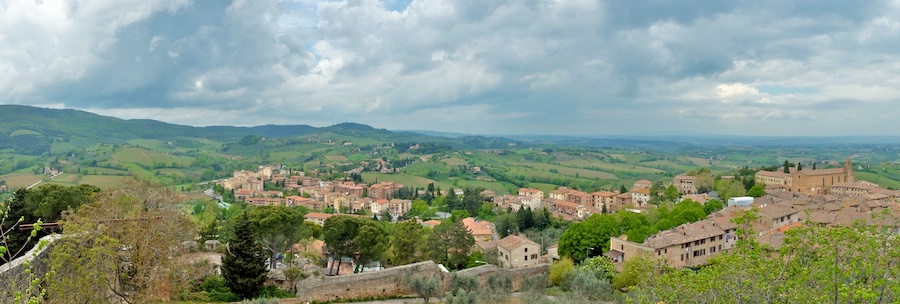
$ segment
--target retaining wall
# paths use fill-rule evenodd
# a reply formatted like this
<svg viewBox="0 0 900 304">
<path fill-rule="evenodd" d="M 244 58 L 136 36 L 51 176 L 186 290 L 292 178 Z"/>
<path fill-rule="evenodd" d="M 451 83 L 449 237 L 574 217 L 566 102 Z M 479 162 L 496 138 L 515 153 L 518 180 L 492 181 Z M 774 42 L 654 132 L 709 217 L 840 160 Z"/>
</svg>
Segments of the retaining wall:
<svg viewBox="0 0 900 304">
<path fill-rule="evenodd" d="M 441 279 L 441 295 L 448 289 L 453 273 L 443 273 L 433 261 L 426 261 L 372 272 L 339 276 L 310 278 L 296 283 L 298 297 L 300 301 L 324 301 L 347 300 L 381 297 L 416 297 L 415 293 L 404 284 L 403 277 L 408 272 L 414 275 L 431 276 L 436 276 Z M 483 287 L 489 275 L 500 274 L 509 276 L 513 283 L 513 290 L 518 292 L 524 279 L 531 276 L 548 273 L 548 264 L 544 264 L 531 267 L 514 269 L 500 269 L 493 265 L 486 265 L 459 271 L 459 273 L 477 277 Z"/>
</svg>

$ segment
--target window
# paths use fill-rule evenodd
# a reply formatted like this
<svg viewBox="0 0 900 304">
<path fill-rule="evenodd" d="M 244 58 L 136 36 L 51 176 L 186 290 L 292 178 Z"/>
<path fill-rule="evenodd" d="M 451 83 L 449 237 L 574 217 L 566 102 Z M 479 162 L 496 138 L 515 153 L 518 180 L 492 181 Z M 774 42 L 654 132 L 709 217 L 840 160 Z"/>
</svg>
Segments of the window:
<svg viewBox="0 0 900 304">
<path fill-rule="evenodd" d="M 526 261 L 528 260 L 528 256 L 526 254 L 524 257 L 525 262 Z"/>
<path fill-rule="evenodd" d="M 684 254 L 681 254 L 680 256 L 680 260 L 683 261 L 684 261 Z"/>
<path fill-rule="evenodd" d="M 537 255 L 538 254 L 532 254 L 531 258 L 533 259 L 533 260 L 538 258 Z"/>
<path fill-rule="evenodd" d="M 665 248 L 664 251 L 664 253 L 667 253 L 667 248 Z"/>
<path fill-rule="evenodd" d="M 528 252 L 528 248 L 526 248 L 528 247 L 524 248 L 524 252 L 527 253 Z"/>
</svg>

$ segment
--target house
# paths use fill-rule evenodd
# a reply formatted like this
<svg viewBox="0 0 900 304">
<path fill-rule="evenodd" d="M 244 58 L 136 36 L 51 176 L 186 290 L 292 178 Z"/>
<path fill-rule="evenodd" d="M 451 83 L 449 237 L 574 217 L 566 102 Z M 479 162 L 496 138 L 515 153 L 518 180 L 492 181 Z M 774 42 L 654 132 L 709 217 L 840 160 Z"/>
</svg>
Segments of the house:
<svg viewBox="0 0 900 304">
<path fill-rule="evenodd" d="M 411 209 L 411 200 L 397 199 L 391 199 L 388 204 L 388 208 L 389 212 L 392 216 L 392 217 L 397 218 L 402 215 L 410 211 Z"/>
<path fill-rule="evenodd" d="M 541 202 L 544 197 L 544 192 L 536 189 L 528 188 L 519 188 L 518 194 L 520 206 L 528 207 L 533 210 L 540 209 L 541 207 Z M 516 211 L 519 209 L 515 207 Z"/>
<path fill-rule="evenodd" d="M 623 263 L 633 258 L 641 256 L 663 260 L 668 266 L 676 268 L 701 266 L 707 264 L 710 258 L 722 252 L 725 245 L 725 232 L 716 222 L 708 220 L 701 220 L 694 223 L 683 224 L 670 230 L 660 232 L 655 235 L 648 237 L 640 244 L 628 241 L 626 236 L 610 238 L 610 251 L 603 254 L 614 260 L 618 268 L 622 267 Z"/>
<path fill-rule="evenodd" d="M 769 230 L 776 229 L 799 222 L 798 216 L 802 209 L 796 208 L 792 205 L 780 204 L 764 205 L 758 209 L 759 219 L 763 226 L 768 228 Z"/>
<path fill-rule="evenodd" d="M 650 199 L 650 188 L 639 188 L 631 190 L 632 198 L 632 202 L 635 206 L 640 207 L 645 205 Z"/>
<path fill-rule="evenodd" d="M 463 223 L 466 228 L 472 235 L 476 242 L 487 242 L 493 239 L 494 230 L 494 226 L 491 222 L 478 220 L 471 217 L 467 217 L 462 220 Z"/>
<path fill-rule="evenodd" d="M 498 255 L 498 260 L 502 268 L 515 268 L 532 266 L 540 263 L 540 245 L 523 236 L 514 235 L 510 235 L 498 241 L 497 245 Z"/>
<path fill-rule="evenodd" d="M 384 182 L 376 184 L 370 186 L 367 191 L 369 197 L 377 200 L 384 199 L 389 199 L 396 195 L 398 191 L 405 186 L 399 183 L 389 182 Z"/>
<path fill-rule="evenodd" d="M 632 189 L 648 189 L 652 188 L 652 182 L 648 180 L 639 180 L 635 182 Z"/>
<path fill-rule="evenodd" d="M 320 226 L 324 226 L 324 222 L 329 218 L 335 215 L 333 214 L 322 213 L 316 212 L 312 212 L 304 216 L 306 221 L 309 221 L 314 223 Z"/>
<path fill-rule="evenodd" d="M 697 189 L 695 183 L 696 177 L 694 176 L 682 175 L 678 175 L 674 177 L 673 184 L 678 190 L 680 194 L 684 195 L 689 194 L 693 194 L 697 193 Z"/>
<path fill-rule="evenodd" d="M 389 200 L 385 199 L 377 199 L 376 201 L 370 204 L 370 206 L 372 214 L 378 215 L 386 210 L 389 210 Z"/>
<path fill-rule="evenodd" d="M 591 193 L 592 197 L 593 195 L 594 208 L 598 210 L 602 210 L 605 205 L 607 212 L 611 212 L 613 203 L 615 205 L 615 199 L 618 193 L 607 191 L 599 191 Z"/>
</svg>

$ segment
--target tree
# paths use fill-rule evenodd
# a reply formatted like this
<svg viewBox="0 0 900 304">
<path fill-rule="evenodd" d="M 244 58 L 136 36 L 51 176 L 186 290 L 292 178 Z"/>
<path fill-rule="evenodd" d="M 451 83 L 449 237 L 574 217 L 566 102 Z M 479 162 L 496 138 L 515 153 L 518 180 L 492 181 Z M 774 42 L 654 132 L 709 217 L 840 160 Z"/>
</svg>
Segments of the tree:
<svg viewBox="0 0 900 304">
<path fill-rule="evenodd" d="M 669 185 L 665 190 L 664 192 L 664 196 L 667 201 L 674 201 L 680 197 L 680 194 L 677 188 L 673 185 Z"/>
<path fill-rule="evenodd" d="M 164 299 L 165 293 L 176 294 L 187 289 L 190 278 L 189 268 L 180 256 L 184 249 L 182 243 L 190 240 L 194 233 L 193 226 L 182 211 L 181 198 L 169 189 L 146 182 L 125 180 L 120 188 L 98 193 L 94 202 L 83 205 L 76 211 L 65 211 L 62 222 L 64 236 L 55 242 L 50 255 L 52 274 L 47 291 L 50 302 L 75 303 L 93 303 L 158 301 Z"/>
<path fill-rule="evenodd" d="M 299 210 L 293 208 L 282 206 L 265 206 L 256 208 L 250 210 L 248 215 L 251 223 L 257 227 L 257 235 L 261 245 L 269 252 L 269 269 L 276 269 L 276 256 L 287 251 L 300 240 L 308 237 L 312 235 L 312 231 L 308 231 L 304 216 Z"/>
<path fill-rule="evenodd" d="M 420 261 L 422 257 L 419 253 L 424 249 L 423 239 L 424 233 L 424 227 L 414 220 L 408 220 L 396 224 L 394 232 L 391 241 L 392 252 L 394 253 L 394 265 L 403 265 Z"/>
<path fill-rule="evenodd" d="M 721 180 L 716 183 L 715 188 L 719 196 L 723 201 L 727 201 L 729 198 L 736 197 L 744 196 L 746 191 L 743 186 L 739 181 L 733 180 Z"/>
<path fill-rule="evenodd" d="M 423 299 L 425 304 L 430 303 L 430 298 L 437 296 L 440 291 L 440 282 L 438 278 L 433 276 L 412 275 L 407 272 L 405 280 L 410 289 Z"/>
<path fill-rule="evenodd" d="M 353 242 L 357 246 L 358 250 L 356 258 L 360 270 L 356 272 L 361 272 L 363 267 L 372 261 L 377 261 L 381 259 L 389 244 L 388 234 L 384 227 L 376 222 L 372 221 L 363 221 L 363 223 L 359 228 L 357 234 L 354 238 Z"/>
<path fill-rule="evenodd" d="M 698 193 L 706 193 L 713 189 L 715 179 L 711 171 L 707 168 L 700 168 L 697 172 L 695 179 L 695 185 L 697 189 Z"/>
<path fill-rule="evenodd" d="M 244 299 L 251 298 L 257 295 L 263 286 L 266 279 L 267 271 L 263 247 L 259 244 L 255 226 L 251 222 L 248 215 L 245 213 L 237 218 L 234 227 L 234 238 L 229 240 L 226 253 L 222 259 L 222 274 L 226 281 L 226 284 L 232 292 Z"/>
<path fill-rule="evenodd" d="M 559 245 L 559 254 L 579 261 L 584 259 L 590 254 L 597 252 L 602 252 L 609 249 L 609 245 L 610 237 L 620 235 L 619 223 L 613 215 L 607 214 L 593 214 L 586 221 L 573 224 L 564 232 L 560 238 Z"/>
<path fill-rule="evenodd" d="M 790 164 L 787 159 L 784 163 L 783 166 L 783 173 L 788 174 L 790 174 L 790 169 L 789 171 Z"/>
<path fill-rule="evenodd" d="M 766 195 L 765 189 L 763 185 L 761 184 L 756 184 L 747 191 L 747 195 L 756 198 L 762 197 Z"/>
<path fill-rule="evenodd" d="M 724 208 L 723 204 L 720 200 L 712 199 L 708 201 L 703 206 L 704 211 L 707 215 L 722 209 Z"/>
<path fill-rule="evenodd" d="M 29 224 L 40 220 L 44 222 L 56 222 L 60 220 L 63 212 L 70 208 L 75 210 L 81 205 L 93 202 L 100 189 L 92 185 L 64 186 L 53 184 L 48 184 L 32 189 L 21 189 L 16 191 L 11 199 L 6 203 L 9 208 L 7 217 L 21 222 L 9 228 L 13 228 L 19 224 Z M 0 264 L 4 264 L 6 260 L 11 260 L 20 254 L 31 249 L 35 244 L 37 240 L 47 235 L 47 232 L 39 231 L 32 237 L 32 231 L 23 231 L 16 228 L 8 233 L 5 247 L 19 250 L 10 250 L 5 253 L 0 253 Z"/>
<path fill-rule="evenodd" d="M 816 163 L 818 162 L 814 161 L 812 165 L 812 170 L 816 170 Z"/>
<path fill-rule="evenodd" d="M 624 193 L 628 192 L 628 189 L 623 185 L 621 185 L 619 191 L 619 193 Z"/>
<path fill-rule="evenodd" d="M 466 264 L 470 250 L 475 243 L 474 238 L 461 221 L 445 221 L 435 227 L 428 239 L 429 251 L 429 257 L 437 263 L 443 264 L 451 269 L 462 269 Z"/>
<path fill-rule="evenodd" d="M 328 273 L 335 274 L 339 273 L 343 257 L 348 254 L 353 255 L 358 249 L 354 243 L 361 221 L 357 218 L 346 216 L 332 216 L 325 220 L 323 232 L 325 245 L 332 258 L 332 267 L 337 266 L 337 270 L 333 272 L 330 268 Z"/>
<path fill-rule="evenodd" d="M 531 228 L 534 224 L 533 214 L 529 207 L 520 208 L 516 215 L 518 225 L 519 229 L 523 230 Z"/>
</svg>

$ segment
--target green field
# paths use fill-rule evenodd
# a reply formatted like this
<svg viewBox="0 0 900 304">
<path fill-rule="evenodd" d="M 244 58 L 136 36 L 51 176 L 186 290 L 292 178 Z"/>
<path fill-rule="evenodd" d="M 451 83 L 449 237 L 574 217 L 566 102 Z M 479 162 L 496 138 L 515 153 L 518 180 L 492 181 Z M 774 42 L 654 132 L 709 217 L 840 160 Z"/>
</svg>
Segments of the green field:
<svg viewBox="0 0 900 304">
<path fill-rule="evenodd" d="M 584 169 L 579 169 L 556 165 L 540 163 L 515 163 L 511 165 L 522 166 L 530 166 L 537 169 L 548 171 L 552 169 L 557 170 L 561 174 L 573 177 L 577 176 L 583 178 L 588 178 L 595 179 L 593 178 L 606 179 L 617 179 L 617 175 L 607 172 Z M 661 172 L 663 170 L 651 169 Z M 647 170 L 651 168 L 643 168 Z"/>
<path fill-rule="evenodd" d="M 18 189 L 27 187 L 34 183 L 43 179 L 46 176 L 42 174 L 38 175 L 29 173 L 17 173 L 15 174 L 11 174 L 0 176 L 0 179 L 5 180 L 7 184 L 10 189 Z"/>
<path fill-rule="evenodd" d="M 21 130 L 16 130 L 10 133 L 9 136 L 29 135 L 43 136 L 43 134 L 39 132 L 31 130 L 19 129 Z"/>
<path fill-rule="evenodd" d="M 169 166 L 173 164 L 180 166 L 189 166 L 192 160 L 190 157 L 174 156 L 139 148 L 127 147 L 113 154 L 112 158 L 118 162 L 138 164 L 145 167 L 152 167 L 159 165 Z"/>
</svg>

